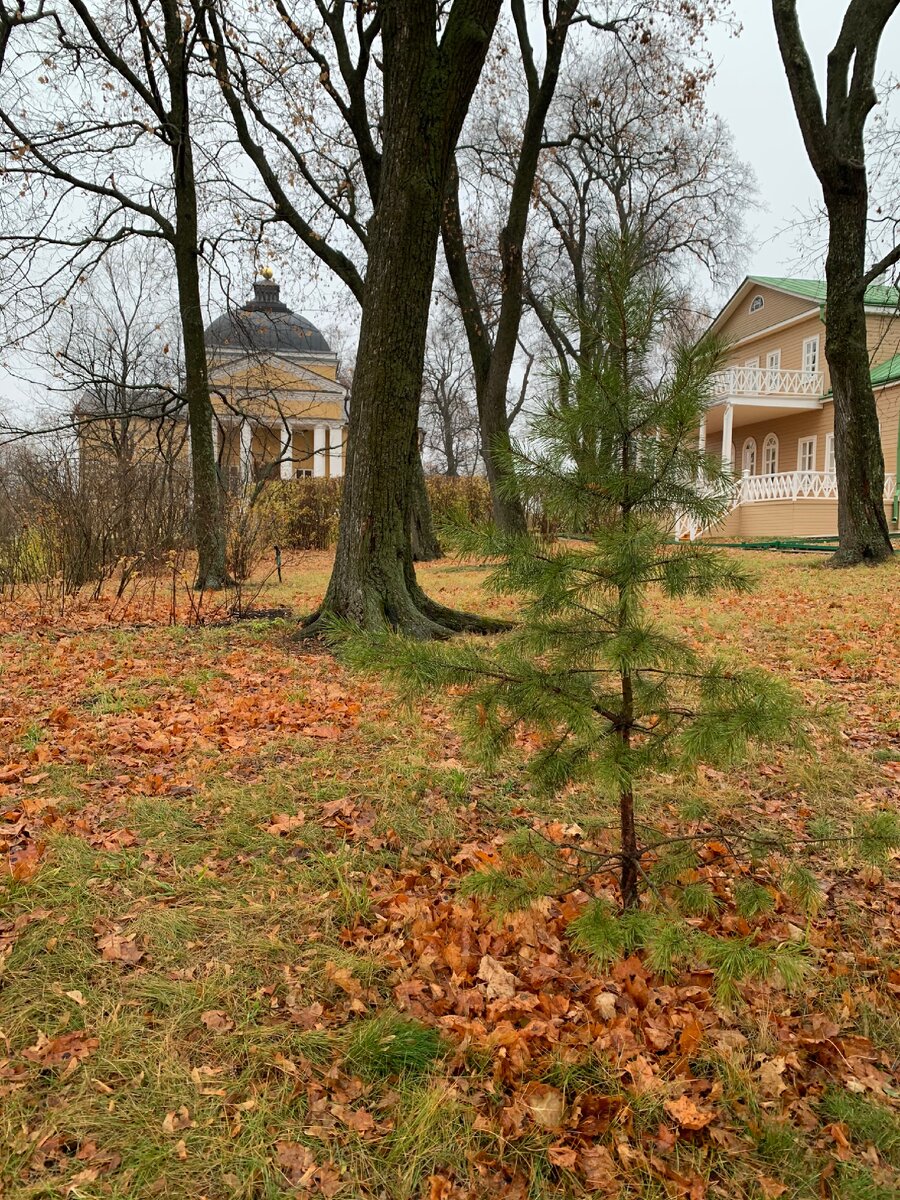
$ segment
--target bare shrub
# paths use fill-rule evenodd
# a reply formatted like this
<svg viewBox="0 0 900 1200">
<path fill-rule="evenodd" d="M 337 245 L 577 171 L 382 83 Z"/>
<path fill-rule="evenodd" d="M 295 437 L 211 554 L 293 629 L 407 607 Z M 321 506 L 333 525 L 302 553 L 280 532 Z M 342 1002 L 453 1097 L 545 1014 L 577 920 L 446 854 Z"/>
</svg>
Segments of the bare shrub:
<svg viewBox="0 0 900 1200">
<path fill-rule="evenodd" d="M 119 597 L 136 574 L 161 570 L 171 550 L 182 550 L 190 544 L 190 480 L 186 468 L 176 457 L 155 454 L 126 459 L 113 457 L 82 463 L 70 442 L 60 438 L 40 440 L 6 453 L 0 466 L 0 595 L 10 595 L 23 586 L 40 592 L 44 598 L 70 598 L 86 590 L 95 597 L 113 580 Z"/>
</svg>

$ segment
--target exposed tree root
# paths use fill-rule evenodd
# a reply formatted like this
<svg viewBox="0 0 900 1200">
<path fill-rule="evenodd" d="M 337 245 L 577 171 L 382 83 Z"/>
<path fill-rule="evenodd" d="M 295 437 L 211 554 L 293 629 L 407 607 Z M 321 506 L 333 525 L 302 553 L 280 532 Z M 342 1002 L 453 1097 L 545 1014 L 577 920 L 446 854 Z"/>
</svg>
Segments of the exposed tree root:
<svg viewBox="0 0 900 1200">
<path fill-rule="evenodd" d="M 848 549 L 840 548 L 831 555 L 824 565 L 836 569 L 844 569 L 859 566 L 876 566 L 892 559 L 894 552 L 890 546 L 886 547 L 879 545 Z"/>
<path fill-rule="evenodd" d="M 295 635 L 295 639 L 332 636 L 338 622 L 349 622 L 365 631 L 382 632 L 387 628 L 405 636 L 419 640 L 443 640 L 460 633 L 488 635 L 509 630 L 513 623 L 449 608 L 430 599 L 417 584 L 382 593 L 373 583 L 358 592 L 351 604 L 338 604 L 329 594 L 321 607 L 304 619 Z"/>
</svg>

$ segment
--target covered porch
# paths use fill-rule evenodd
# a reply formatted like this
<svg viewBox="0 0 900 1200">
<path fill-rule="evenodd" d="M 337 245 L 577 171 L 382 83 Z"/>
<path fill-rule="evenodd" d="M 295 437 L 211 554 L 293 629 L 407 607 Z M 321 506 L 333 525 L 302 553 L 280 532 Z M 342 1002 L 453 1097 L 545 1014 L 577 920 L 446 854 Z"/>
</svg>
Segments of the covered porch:
<svg viewBox="0 0 900 1200">
<path fill-rule="evenodd" d="M 278 423 L 247 417 L 224 417 L 214 413 L 213 422 L 214 449 L 220 470 L 229 487 L 237 488 L 251 483 L 275 479 L 288 480 L 310 477 L 319 478 L 340 478 L 344 472 L 344 456 L 345 426 L 338 421 L 319 420 L 314 422 L 287 420 Z"/>
<path fill-rule="evenodd" d="M 751 461 L 738 460 L 735 429 L 778 421 L 787 416 L 820 412 L 823 407 L 824 376 L 821 372 L 752 367 L 730 367 L 716 374 L 713 381 L 713 397 L 700 427 L 699 438 L 701 448 L 719 451 L 724 470 L 738 474 L 778 474 L 777 455 L 766 462 L 764 453 L 758 462 L 755 450 Z M 813 471 L 816 463 L 810 463 L 808 468 Z"/>
</svg>

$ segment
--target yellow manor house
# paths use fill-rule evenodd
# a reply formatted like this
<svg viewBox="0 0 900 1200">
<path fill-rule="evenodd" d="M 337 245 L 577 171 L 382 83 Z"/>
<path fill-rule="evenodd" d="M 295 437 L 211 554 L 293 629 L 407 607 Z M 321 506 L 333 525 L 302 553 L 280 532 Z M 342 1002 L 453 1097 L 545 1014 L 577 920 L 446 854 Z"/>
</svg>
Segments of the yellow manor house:
<svg viewBox="0 0 900 1200">
<path fill-rule="evenodd" d="M 213 321 L 205 331 L 210 368 L 210 388 L 217 459 L 225 479 L 233 487 L 261 478 L 340 477 L 344 475 L 347 391 L 337 380 L 338 360 L 319 330 L 305 318 L 294 313 L 280 300 L 280 289 L 268 268 L 254 285 L 254 298 Z"/>
<path fill-rule="evenodd" d="M 726 519 L 707 531 L 681 526 L 679 536 L 709 536 L 729 540 L 827 536 L 837 534 L 837 494 L 834 452 L 834 417 L 828 370 L 824 357 L 825 283 L 817 280 L 752 276 L 745 279 L 710 327 L 728 343 L 726 364 L 715 380 L 715 392 L 699 436 L 709 453 L 721 454 L 723 464 L 736 474 L 735 505 Z M 898 529 L 898 415 L 900 411 L 900 293 L 893 287 L 873 286 L 866 293 L 868 344 L 886 471 L 884 499 L 891 530 Z"/>
</svg>

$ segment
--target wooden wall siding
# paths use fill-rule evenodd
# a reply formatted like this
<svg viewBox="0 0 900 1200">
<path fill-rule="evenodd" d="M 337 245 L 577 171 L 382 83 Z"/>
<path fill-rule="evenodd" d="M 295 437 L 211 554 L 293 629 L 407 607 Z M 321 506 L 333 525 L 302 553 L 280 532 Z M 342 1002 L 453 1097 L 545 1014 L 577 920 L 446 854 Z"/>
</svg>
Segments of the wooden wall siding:
<svg viewBox="0 0 900 1200">
<path fill-rule="evenodd" d="M 733 430 L 733 441 L 735 449 L 735 469 L 739 474 L 744 442 L 749 437 L 755 437 L 757 445 L 757 474 L 762 474 L 762 448 L 765 437 L 770 433 L 775 433 L 779 439 L 778 472 L 793 471 L 797 469 L 798 441 L 803 437 L 817 435 L 815 470 L 824 470 L 824 447 L 825 435 L 833 431 L 833 411 L 830 403 L 826 403 L 821 411 L 795 413 L 773 420 L 746 425 L 735 426 Z M 721 432 L 709 436 L 707 448 L 710 453 L 720 455 L 722 447 Z"/>
<path fill-rule="evenodd" d="M 820 411 L 794 413 L 772 420 L 734 427 L 735 469 L 740 470 L 744 442 L 749 437 L 754 437 L 757 443 L 756 474 L 762 474 L 762 448 L 765 437 L 770 433 L 775 433 L 779 440 L 778 472 L 798 470 L 798 443 L 801 437 L 817 436 L 815 470 L 825 470 L 825 436 L 833 431 L 834 425 L 832 404 L 827 400 Z M 881 436 L 886 472 L 895 474 L 898 428 L 900 417 L 900 384 L 875 392 L 881 427 Z M 707 443 L 708 453 L 721 455 L 721 433 L 710 434 Z"/>
<path fill-rule="evenodd" d="M 771 326 L 790 319 L 809 310 L 818 321 L 818 306 L 809 300 L 790 296 L 765 287 L 758 287 L 749 292 L 741 301 L 736 310 L 720 328 L 719 332 L 728 340 L 737 340 L 760 332 Z M 765 301 L 763 309 L 751 314 L 749 310 L 751 303 L 756 294 L 762 295 Z"/>
<path fill-rule="evenodd" d="M 785 370 L 799 370 L 803 368 L 803 342 L 814 335 L 819 337 L 819 369 L 823 374 L 823 394 L 830 390 L 830 379 L 825 354 L 825 327 L 820 318 L 818 307 L 809 310 L 807 319 L 787 328 L 766 334 L 766 328 L 788 317 L 779 317 L 768 302 L 761 313 L 753 314 L 754 320 L 768 311 L 768 320 L 760 322 L 759 335 L 751 342 L 726 350 L 725 366 L 741 366 L 758 357 L 760 367 L 765 367 L 767 353 L 781 349 L 781 368 Z M 900 353 L 900 316 L 871 313 L 867 315 L 867 345 L 870 361 L 874 367 Z M 733 341 L 748 334 L 735 332 L 741 326 L 743 306 L 720 330 L 726 341 Z"/>
<path fill-rule="evenodd" d="M 824 377 L 823 393 L 828 391 L 830 385 L 824 353 L 825 328 L 816 311 L 807 319 L 785 329 L 762 336 L 745 345 L 731 349 L 726 355 L 726 365 L 744 365 L 751 359 L 759 357 L 759 366 L 765 368 L 767 353 L 781 349 L 781 370 L 799 370 L 803 368 L 803 344 L 806 339 L 816 336 L 820 338 L 819 351 L 819 368 Z"/>
<path fill-rule="evenodd" d="M 797 501 L 770 501 L 741 506 L 730 513 L 725 519 L 703 536 L 714 541 L 750 541 L 776 538 L 837 536 L 837 500 L 816 499 Z M 885 511 L 890 525 L 891 504 L 885 503 Z"/>
<path fill-rule="evenodd" d="M 896 475 L 897 461 L 898 431 L 900 433 L 900 382 L 875 392 L 880 423 L 881 439 L 885 461 L 885 469 L 888 474 Z"/>
<path fill-rule="evenodd" d="M 869 314 L 867 318 L 867 344 L 870 361 L 874 367 L 900 353 L 900 319 L 896 315 L 884 316 Z"/>
</svg>

